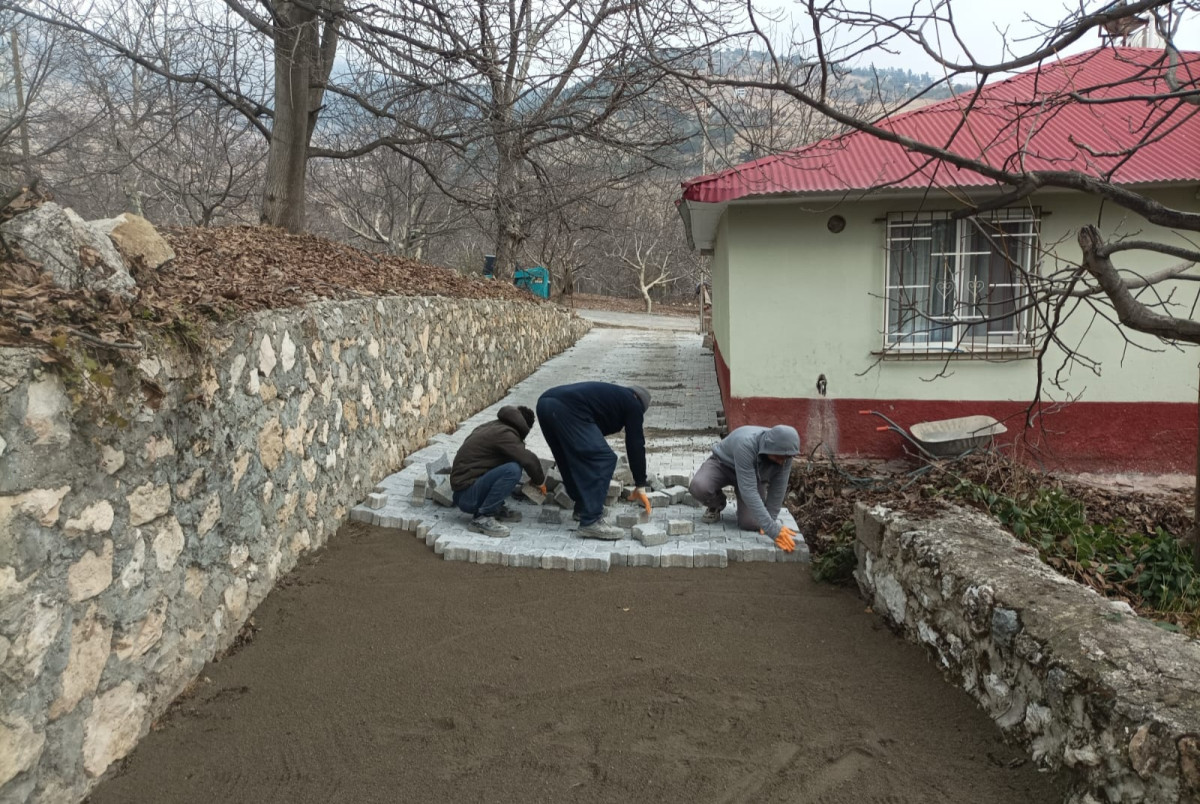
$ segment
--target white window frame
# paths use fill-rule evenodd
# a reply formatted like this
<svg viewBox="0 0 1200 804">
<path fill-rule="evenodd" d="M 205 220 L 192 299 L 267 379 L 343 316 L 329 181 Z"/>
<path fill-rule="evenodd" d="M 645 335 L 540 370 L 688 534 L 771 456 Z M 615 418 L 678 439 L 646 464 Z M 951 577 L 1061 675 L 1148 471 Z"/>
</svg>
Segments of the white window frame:
<svg viewBox="0 0 1200 804">
<path fill-rule="evenodd" d="M 1027 305 L 1029 289 L 1024 277 L 1035 274 L 1040 241 L 1041 210 L 1036 208 L 1000 209 L 955 221 L 950 211 L 889 213 L 885 220 L 884 323 L 884 353 L 927 353 L 941 357 L 949 353 L 1032 352 L 1033 339 L 1030 311 L 1018 309 Z M 998 321 L 970 312 L 982 306 L 979 297 L 981 283 L 966 270 L 969 258 L 1000 255 L 1017 267 L 1010 283 L 989 283 L 985 297 L 990 297 L 994 288 L 1006 289 L 1015 309 L 1011 328 L 997 329 Z M 894 283 L 893 261 L 907 243 L 929 242 L 929 277 L 925 282 Z M 927 292 L 926 308 L 909 317 L 915 331 L 903 333 L 903 308 L 919 302 L 903 291 Z M 935 224 L 952 227 L 950 247 L 934 245 Z M 991 246 L 988 250 L 968 250 L 971 237 L 982 233 Z M 1008 242 L 1024 244 L 1013 257 L 1000 250 Z M 999 226 L 1028 225 L 1022 232 L 998 234 Z M 988 330 L 983 336 L 971 330 L 972 326 L 985 326 Z M 942 281 L 934 282 L 936 268 L 940 262 Z M 904 280 L 902 266 L 898 271 L 900 280 Z"/>
</svg>

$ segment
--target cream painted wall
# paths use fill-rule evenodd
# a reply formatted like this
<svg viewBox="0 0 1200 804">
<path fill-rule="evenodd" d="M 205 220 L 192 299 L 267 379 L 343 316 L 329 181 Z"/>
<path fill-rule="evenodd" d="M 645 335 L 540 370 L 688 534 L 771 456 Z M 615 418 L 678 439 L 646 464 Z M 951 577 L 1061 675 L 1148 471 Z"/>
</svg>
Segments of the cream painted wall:
<svg viewBox="0 0 1200 804">
<path fill-rule="evenodd" d="M 728 216 L 724 216 L 718 226 L 716 242 L 710 268 L 713 291 L 712 308 L 712 324 L 715 338 L 727 361 L 728 351 L 731 347 L 730 336 L 730 315 L 731 291 L 729 279 L 728 224 Z"/>
<path fill-rule="evenodd" d="M 731 366 L 732 395 L 742 397 L 814 397 L 818 375 L 827 375 L 829 396 L 844 398 L 1001 400 L 1030 400 L 1035 390 L 1036 362 L 1028 358 L 1001 363 L 978 360 L 890 359 L 879 362 L 874 354 L 883 344 L 884 224 L 879 220 L 891 211 L 953 209 L 951 201 L 907 201 L 843 203 L 835 207 L 797 204 L 762 204 L 731 207 L 723 218 L 717 246 L 731 286 L 728 295 L 713 281 L 717 299 L 728 299 L 731 337 L 718 338 Z M 1102 364 L 1100 377 L 1076 367 L 1066 370 L 1064 388 L 1044 387 L 1043 399 L 1066 400 L 1068 395 L 1089 401 L 1196 401 L 1198 350 L 1190 346 L 1178 351 L 1144 335 L 1129 334 L 1134 342 L 1157 351 L 1150 353 L 1128 346 L 1112 325 L 1080 307 L 1062 330 L 1065 340 Z M 1061 242 L 1059 250 L 1066 260 L 1078 258 L 1077 231 L 1082 224 L 1098 222 L 1099 202 L 1066 193 L 1042 195 L 1035 201 L 1043 207 L 1042 244 Z M 1112 204 L 1106 204 L 1100 226 L 1104 234 L 1146 237 L 1163 233 Z M 1164 202 L 1200 210 L 1195 188 L 1157 193 Z M 1177 283 L 1184 316 L 1198 289 L 1195 283 Z M 825 221 L 836 212 L 848 221 L 840 235 L 828 232 Z M 1176 259 L 1142 258 L 1138 267 L 1151 270 L 1175 264 Z M 1058 368 L 1063 354 L 1057 352 L 1046 359 L 1047 375 Z M 1129 257 L 1116 255 L 1118 267 Z M 929 382 L 943 370 L 949 375 Z"/>
</svg>

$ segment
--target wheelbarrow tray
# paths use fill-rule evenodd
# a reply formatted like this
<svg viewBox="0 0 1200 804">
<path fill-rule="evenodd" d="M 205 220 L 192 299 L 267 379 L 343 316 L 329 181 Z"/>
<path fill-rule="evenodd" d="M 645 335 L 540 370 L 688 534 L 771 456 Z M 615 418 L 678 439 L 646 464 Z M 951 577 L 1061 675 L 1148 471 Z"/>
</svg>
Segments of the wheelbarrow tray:
<svg viewBox="0 0 1200 804">
<path fill-rule="evenodd" d="M 982 415 L 976 415 L 951 419 L 933 421 L 914 424 L 909 428 L 912 438 L 931 454 L 937 457 L 950 457 L 957 456 L 984 445 L 993 437 L 1007 432 L 1007 428 L 993 417 Z"/>
</svg>

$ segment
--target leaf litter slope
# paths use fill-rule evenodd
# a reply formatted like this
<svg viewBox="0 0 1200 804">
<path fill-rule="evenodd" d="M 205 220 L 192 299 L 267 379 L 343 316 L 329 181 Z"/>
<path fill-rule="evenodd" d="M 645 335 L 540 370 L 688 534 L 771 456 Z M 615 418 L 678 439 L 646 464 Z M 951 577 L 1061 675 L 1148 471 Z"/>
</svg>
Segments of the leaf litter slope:
<svg viewBox="0 0 1200 804">
<path fill-rule="evenodd" d="M 308 234 L 294 234 L 271 227 L 232 226 L 228 227 L 163 229 L 162 233 L 176 252 L 176 259 L 154 272 L 134 265 L 132 272 L 138 284 L 137 296 L 129 302 L 105 293 L 65 290 L 53 285 L 37 265 L 15 252 L 12 259 L 0 260 L 0 346 L 29 345 L 60 349 L 69 339 L 81 339 L 91 346 L 135 343 L 139 331 L 162 330 L 183 333 L 206 320 L 228 319 L 252 311 L 292 307 L 323 299 L 343 299 L 399 295 L 538 301 L 534 296 L 505 282 L 488 280 L 397 256 L 376 254 Z"/>
</svg>

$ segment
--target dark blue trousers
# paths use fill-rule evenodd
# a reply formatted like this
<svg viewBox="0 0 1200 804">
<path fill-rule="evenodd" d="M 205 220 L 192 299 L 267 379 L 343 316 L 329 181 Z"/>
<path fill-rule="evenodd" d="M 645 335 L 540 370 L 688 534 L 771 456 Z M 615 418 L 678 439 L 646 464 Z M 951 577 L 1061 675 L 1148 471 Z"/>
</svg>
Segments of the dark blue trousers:
<svg viewBox="0 0 1200 804">
<path fill-rule="evenodd" d="M 496 514 L 509 496 L 520 482 L 522 470 L 517 462 L 507 462 L 488 471 L 467 488 L 453 493 L 453 502 L 460 510 L 473 516 L 491 516 Z"/>
<path fill-rule="evenodd" d="M 605 499 L 617 462 L 617 456 L 608 445 L 598 425 L 560 400 L 553 398 L 540 398 L 537 404 L 537 419 L 563 479 L 567 492 L 575 502 L 581 525 L 590 525 L 601 518 Z"/>
</svg>

